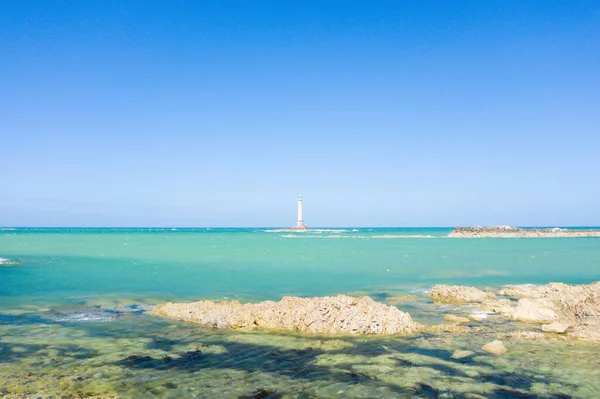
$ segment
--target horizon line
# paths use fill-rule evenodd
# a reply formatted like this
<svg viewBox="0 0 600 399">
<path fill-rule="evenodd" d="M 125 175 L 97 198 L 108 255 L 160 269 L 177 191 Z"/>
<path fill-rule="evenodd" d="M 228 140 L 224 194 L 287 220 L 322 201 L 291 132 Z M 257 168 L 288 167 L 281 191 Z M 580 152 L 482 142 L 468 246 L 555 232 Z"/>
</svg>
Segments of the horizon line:
<svg viewBox="0 0 600 399">
<path fill-rule="evenodd" d="M 286 226 L 195 226 L 66 226 L 18 226 L 0 226 L 0 231 L 3 229 L 56 229 L 67 228 L 90 229 L 289 229 L 292 227 Z M 548 228 L 559 227 L 566 228 L 570 227 L 589 228 L 594 227 L 598 228 L 600 225 L 499 225 L 493 224 L 491 225 L 465 225 L 443 226 L 419 226 L 415 225 L 405 226 L 323 226 L 308 227 L 309 230 L 324 229 L 344 229 L 367 228 L 389 229 L 394 228 L 432 228 L 447 229 L 481 226 L 479 227 L 494 227 L 507 226 L 521 228 Z"/>
</svg>

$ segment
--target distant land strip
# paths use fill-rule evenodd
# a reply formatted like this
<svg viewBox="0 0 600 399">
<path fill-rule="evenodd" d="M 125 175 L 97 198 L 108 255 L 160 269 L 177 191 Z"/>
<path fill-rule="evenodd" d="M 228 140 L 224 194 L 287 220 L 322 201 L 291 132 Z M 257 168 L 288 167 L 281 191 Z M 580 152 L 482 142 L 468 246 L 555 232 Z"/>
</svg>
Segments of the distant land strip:
<svg viewBox="0 0 600 399">
<path fill-rule="evenodd" d="M 552 238 L 575 237 L 600 237 L 600 230 L 596 229 L 585 229 L 577 230 L 561 228 L 522 228 L 507 226 L 492 226 L 488 227 L 474 226 L 469 227 L 462 227 L 456 228 L 446 237 L 453 238 Z"/>
<path fill-rule="evenodd" d="M 291 233 L 283 237 L 291 238 L 325 238 L 388 239 L 415 238 L 564 238 L 587 237 L 600 237 L 600 229 L 585 229 L 549 228 L 523 228 L 508 226 L 491 226 L 487 227 L 475 226 L 468 227 L 459 227 L 455 228 L 447 235 L 435 235 L 405 234 L 399 235 L 391 234 L 369 235 L 344 235 L 337 232 L 333 232 L 329 235 L 305 235 L 304 233 L 318 232 L 310 229 L 301 230 L 285 229 L 270 230 L 269 232 L 286 232 Z"/>
</svg>

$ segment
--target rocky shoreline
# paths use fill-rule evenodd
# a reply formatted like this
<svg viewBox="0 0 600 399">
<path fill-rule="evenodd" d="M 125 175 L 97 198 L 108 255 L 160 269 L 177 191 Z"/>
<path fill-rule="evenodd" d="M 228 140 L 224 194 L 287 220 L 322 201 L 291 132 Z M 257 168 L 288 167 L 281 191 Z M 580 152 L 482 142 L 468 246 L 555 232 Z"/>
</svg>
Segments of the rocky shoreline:
<svg viewBox="0 0 600 399">
<path fill-rule="evenodd" d="M 587 285 L 578 285 L 572 286 L 561 283 L 550 283 L 542 286 L 522 285 L 509 285 L 500 290 L 497 294 L 480 290 L 474 287 L 435 285 L 430 294 L 435 303 L 468 304 L 472 305 L 480 312 L 487 312 L 501 316 L 507 321 L 527 323 L 537 327 L 532 331 L 522 332 L 515 335 L 531 339 L 544 339 L 544 333 L 564 334 L 564 336 L 593 342 L 600 342 L 600 281 Z"/>
<path fill-rule="evenodd" d="M 395 307 L 376 302 L 368 296 L 358 298 L 342 295 L 332 297 L 310 298 L 284 297 L 280 302 L 266 301 L 255 304 L 242 304 L 236 301 L 226 302 L 203 301 L 187 303 L 168 303 L 155 306 L 151 313 L 155 315 L 199 324 L 208 327 L 234 329 L 266 329 L 314 334 L 334 334 L 344 335 L 367 334 L 388 335 L 409 334 L 421 331 L 427 332 L 474 333 L 481 330 L 500 338 L 535 340 L 544 340 L 548 338 L 574 339 L 600 343 L 600 281 L 587 285 L 568 285 L 561 283 L 552 283 L 540 286 L 510 285 L 496 292 L 484 291 L 474 287 L 441 285 L 434 286 L 429 294 L 434 305 L 452 304 L 470 314 L 464 315 L 445 314 L 443 324 L 426 326 L 414 322 L 410 314 L 402 311 Z M 508 334 L 505 326 L 514 322 L 520 328 Z M 497 322 L 488 322 L 487 315 L 494 315 Z"/>
<path fill-rule="evenodd" d="M 544 237 L 551 238 L 578 237 L 600 237 L 600 230 L 589 229 L 583 230 L 572 230 L 561 228 L 522 228 L 507 226 L 491 226 L 487 227 L 475 226 L 469 227 L 460 227 L 456 228 L 447 236 L 451 238 L 540 238 Z"/>
</svg>

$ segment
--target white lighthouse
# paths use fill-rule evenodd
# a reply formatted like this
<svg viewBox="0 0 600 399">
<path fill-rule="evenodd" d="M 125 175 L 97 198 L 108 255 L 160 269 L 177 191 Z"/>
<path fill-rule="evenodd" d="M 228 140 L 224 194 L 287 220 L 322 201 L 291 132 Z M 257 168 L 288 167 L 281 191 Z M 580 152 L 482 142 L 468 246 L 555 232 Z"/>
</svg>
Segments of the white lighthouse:
<svg viewBox="0 0 600 399">
<path fill-rule="evenodd" d="M 294 229 L 301 230 L 305 230 L 309 228 L 304 224 L 303 217 L 303 200 L 301 195 L 299 195 L 298 198 L 298 216 L 297 223 Z"/>
</svg>

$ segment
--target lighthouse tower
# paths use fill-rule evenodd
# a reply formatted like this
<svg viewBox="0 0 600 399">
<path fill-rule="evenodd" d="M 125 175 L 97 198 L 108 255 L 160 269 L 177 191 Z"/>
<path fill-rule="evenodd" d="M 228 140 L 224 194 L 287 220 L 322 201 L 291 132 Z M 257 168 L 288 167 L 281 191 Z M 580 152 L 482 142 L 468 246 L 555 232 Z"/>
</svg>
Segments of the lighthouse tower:
<svg viewBox="0 0 600 399">
<path fill-rule="evenodd" d="M 303 230 L 305 230 L 309 228 L 304 224 L 303 217 L 303 200 L 301 195 L 299 195 L 298 198 L 298 218 L 297 223 L 294 229 Z"/>
</svg>

